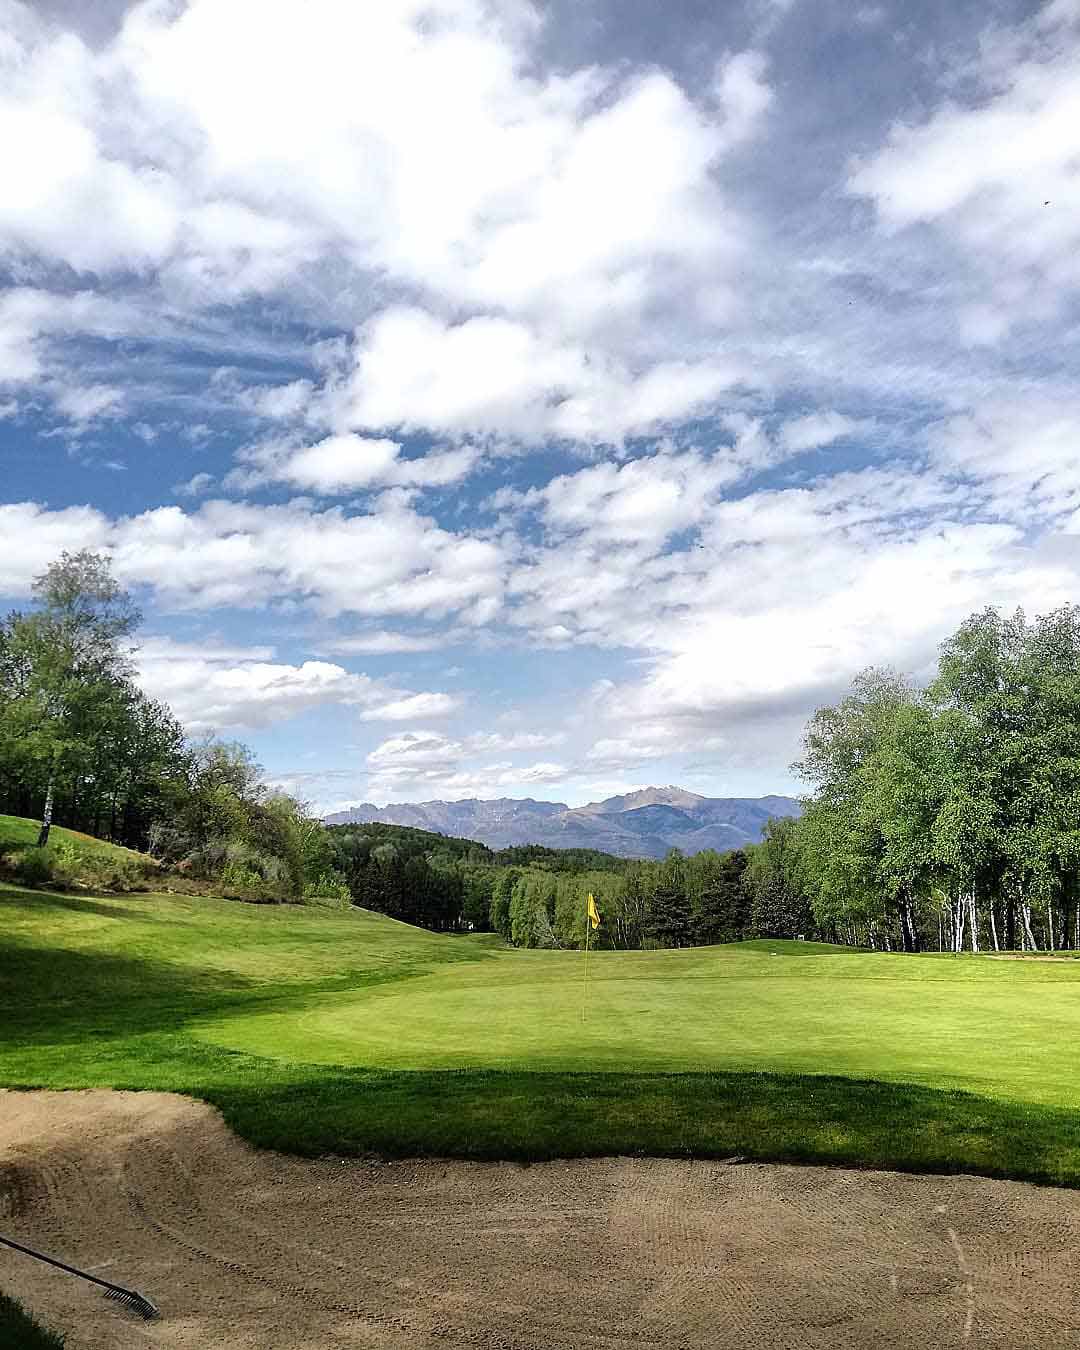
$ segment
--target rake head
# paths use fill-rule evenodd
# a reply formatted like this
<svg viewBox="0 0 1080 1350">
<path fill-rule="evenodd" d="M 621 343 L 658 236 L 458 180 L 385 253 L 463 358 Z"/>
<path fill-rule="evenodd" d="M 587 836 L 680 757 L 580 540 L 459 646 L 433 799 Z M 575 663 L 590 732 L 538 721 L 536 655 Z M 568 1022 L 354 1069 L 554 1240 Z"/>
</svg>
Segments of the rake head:
<svg viewBox="0 0 1080 1350">
<path fill-rule="evenodd" d="M 112 1299 L 149 1321 L 157 1318 L 161 1315 L 154 1303 L 137 1291 L 115 1286 L 106 1290 L 105 1297 Z"/>
</svg>

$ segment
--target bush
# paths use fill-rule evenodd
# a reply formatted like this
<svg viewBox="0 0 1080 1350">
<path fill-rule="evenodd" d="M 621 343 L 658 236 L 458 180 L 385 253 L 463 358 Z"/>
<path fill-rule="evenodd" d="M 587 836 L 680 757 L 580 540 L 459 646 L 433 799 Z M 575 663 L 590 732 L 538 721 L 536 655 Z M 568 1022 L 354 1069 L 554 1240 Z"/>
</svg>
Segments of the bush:
<svg viewBox="0 0 1080 1350">
<path fill-rule="evenodd" d="M 332 873 L 323 873 L 312 881 L 305 883 L 303 890 L 303 898 L 307 900 L 322 899 L 339 900 L 351 904 L 351 893 L 347 884 L 339 875 Z"/>
<path fill-rule="evenodd" d="M 342 912 L 349 910 L 352 904 L 351 898 L 347 899 L 334 896 L 316 895 L 304 897 L 303 903 L 307 906 L 316 907 Z"/>
<path fill-rule="evenodd" d="M 134 889 L 147 877 L 148 864 L 136 856 L 128 856 L 122 853 L 99 853 L 81 849 L 71 841 L 63 840 L 56 845 L 51 858 L 53 879 L 65 884 L 87 886 L 104 890 L 125 891 Z"/>
<path fill-rule="evenodd" d="M 34 847 L 23 851 L 18 855 L 13 869 L 18 882 L 31 887 L 47 884 L 55 879 L 53 864 L 45 849 Z"/>
</svg>

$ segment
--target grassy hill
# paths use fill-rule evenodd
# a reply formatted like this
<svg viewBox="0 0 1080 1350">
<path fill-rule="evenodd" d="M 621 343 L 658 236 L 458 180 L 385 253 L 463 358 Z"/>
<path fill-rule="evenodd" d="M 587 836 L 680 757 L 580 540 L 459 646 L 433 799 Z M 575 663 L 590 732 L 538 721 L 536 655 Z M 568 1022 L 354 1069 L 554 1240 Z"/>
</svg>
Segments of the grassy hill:
<svg viewBox="0 0 1080 1350">
<path fill-rule="evenodd" d="M 116 883 L 129 884 L 155 870 L 154 860 L 133 850 L 106 842 L 84 833 L 56 826 L 52 827 L 48 843 L 43 850 L 36 849 L 41 823 L 20 817 L 0 815 L 0 859 L 8 872 L 35 870 L 32 865 L 43 855 L 42 880 L 49 873 L 70 883 L 109 887 Z"/>
<path fill-rule="evenodd" d="M 801 943 L 766 942 L 679 951 L 593 953 L 584 1019 L 581 953 L 508 950 L 491 937 L 441 936 L 366 912 L 255 906 L 185 895 L 71 896 L 1 886 L 0 895 L 0 1083 L 11 1086 L 159 1088 L 191 1093 L 218 1105 L 235 1128 L 258 1144 L 303 1152 L 368 1151 L 532 1158 L 607 1153 L 770 1157 L 1001 1174 L 1080 1184 L 1080 1073 L 1070 1049 L 1080 1034 L 1080 964 L 868 953 Z"/>
</svg>

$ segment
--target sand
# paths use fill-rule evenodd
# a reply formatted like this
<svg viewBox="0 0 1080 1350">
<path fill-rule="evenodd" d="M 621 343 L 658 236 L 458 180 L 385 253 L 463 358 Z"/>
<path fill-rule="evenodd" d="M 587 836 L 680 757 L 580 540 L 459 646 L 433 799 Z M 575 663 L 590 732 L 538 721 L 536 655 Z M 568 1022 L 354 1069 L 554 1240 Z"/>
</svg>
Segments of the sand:
<svg viewBox="0 0 1080 1350">
<path fill-rule="evenodd" d="M 142 1350 L 149 1346 L 234 1350 L 334 1350 L 338 1347 L 477 1347 L 481 1350 L 736 1347 L 740 1350 L 830 1347 L 1080 1346 L 1080 1194 L 970 1177 L 931 1177 L 837 1169 L 618 1158 L 538 1164 L 323 1159 L 311 1161 L 256 1151 L 232 1135 L 212 1108 L 168 1093 L 0 1093 L 0 1231 L 146 1293 L 161 1307 L 162 1320 L 147 1324 L 78 1281 L 0 1247 L 0 1288 L 23 1300 L 43 1322 L 67 1333 L 69 1350 Z"/>
</svg>

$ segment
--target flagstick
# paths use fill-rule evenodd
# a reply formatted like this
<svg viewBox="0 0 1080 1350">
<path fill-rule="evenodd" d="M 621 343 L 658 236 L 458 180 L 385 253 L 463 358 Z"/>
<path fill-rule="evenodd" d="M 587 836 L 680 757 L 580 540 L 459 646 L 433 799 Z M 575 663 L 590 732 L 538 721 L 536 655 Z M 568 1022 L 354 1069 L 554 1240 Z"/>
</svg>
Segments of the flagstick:
<svg viewBox="0 0 1080 1350">
<path fill-rule="evenodd" d="M 586 1006 L 587 992 L 589 948 L 592 924 L 589 916 L 587 912 L 586 919 L 586 937 L 583 990 L 582 1009 L 581 1019 L 584 1025 L 586 1019 Z"/>
</svg>

